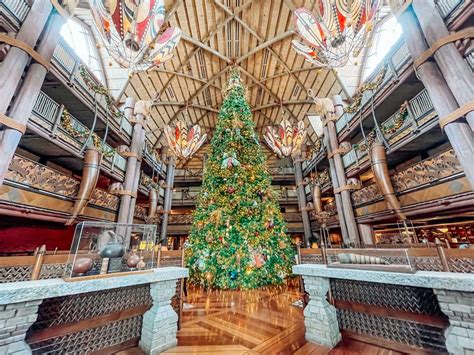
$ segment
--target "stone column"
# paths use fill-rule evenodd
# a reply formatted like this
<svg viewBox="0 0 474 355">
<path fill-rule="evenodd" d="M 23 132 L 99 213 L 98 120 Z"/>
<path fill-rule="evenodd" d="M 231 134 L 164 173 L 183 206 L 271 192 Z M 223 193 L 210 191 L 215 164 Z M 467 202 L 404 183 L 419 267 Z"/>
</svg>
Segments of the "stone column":
<svg viewBox="0 0 474 355">
<path fill-rule="evenodd" d="M 19 124 L 26 125 L 31 115 L 33 108 L 42 86 L 44 79 L 47 73 L 47 69 L 39 63 L 32 62 L 29 67 L 20 89 L 15 98 L 9 111 L 8 116 Z M 13 88 L 12 83 L 8 84 L 13 78 L 19 82 L 24 69 L 23 63 L 25 57 L 27 62 L 29 57 L 26 53 L 19 49 L 15 48 L 11 48 L 5 60 L 0 67 L 0 78 L 2 78 L 0 85 L 0 113 L 5 112 L 9 104 L 15 88 Z M 64 23 L 64 18 L 53 10 L 40 43 L 37 48 L 38 53 L 44 57 L 46 61 L 50 62 L 59 39 L 61 27 Z M 20 140 L 22 136 L 21 132 L 4 126 L 4 130 L 0 134 L 0 185 L 2 185 L 9 166 Z M 49 14 L 51 7 L 50 1 L 39 0 L 34 2 L 26 21 L 22 27 L 22 31 L 30 16 L 37 16 L 34 27 L 32 23 L 30 29 L 25 29 L 33 33 L 37 27 L 37 32 L 34 37 L 38 37 L 42 29 L 40 26 L 43 20 L 45 10 Z M 37 7 L 40 3 L 43 8 L 38 9 Z M 10 96 L 9 89 L 13 89 Z M 14 68 L 9 68 L 11 63 Z"/>
<path fill-rule="evenodd" d="M 442 312 L 449 317 L 450 326 L 445 330 L 446 346 L 450 354 L 470 354 L 474 353 L 474 292 L 463 292 L 447 290 L 433 289 L 436 295 Z"/>
<path fill-rule="evenodd" d="M 169 215 L 172 205 L 172 198 L 174 179 L 176 163 L 176 159 L 173 155 L 169 158 L 169 162 L 167 165 L 167 174 L 165 190 L 163 209 L 163 214 L 161 224 L 161 231 L 160 238 L 162 242 L 162 246 L 167 244 L 166 238 L 167 236 L 167 231 Z"/>
<path fill-rule="evenodd" d="M 418 77 L 423 83 L 429 94 L 434 107 L 440 117 L 442 117 L 456 110 L 459 106 L 435 62 L 427 61 L 418 67 L 417 72 Z M 451 144 L 471 186 L 474 187 L 474 134 L 467 122 L 461 120 L 457 120 L 445 126 L 444 130 Z M 398 20 L 402 27 L 404 39 L 411 54 L 412 58 L 417 59 L 428 47 L 416 17 L 410 7 L 399 16 Z"/>
<path fill-rule="evenodd" d="M 15 47 L 11 47 L 0 67 L 0 98 L 0 113 L 5 113 L 15 93 L 17 86 L 21 82 L 21 78 L 30 58 L 28 54 L 21 49 Z M 34 48 L 44 28 L 52 9 L 51 0 L 39 0 L 34 1 L 28 14 L 15 38 L 26 43 L 30 46 Z M 57 35 L 55 41 L 59 38 Z"/>
<path fill-rule="evenodd" d="M 153 306 L 144 314 L 143 319 L 141 338 L 139 346 L 146 354 L 158 354 L 177 345 L 177 338 L 176 338 L 178 322 L 178 316 L 171 305 L 171 299 L 176 292 L 176 280 L 170 280 L 158 283 L 154 283 L 150 285 L 150 291 L 153 301 Z"/>
<path fill-rule="evenodd" d="M 306 340 L 320 345 L 332 348 L 338 344 L 341 339 L 341 335 L 338 324 L 336 312 L 336 308 L 327 302 L 327 295 L 330 286 L 329 279 L 315 276 L 303 276 L 305 289 L 309 294 L 309 302 L 304 310 L 304 321 L 306 329 L 305 336 Z"/>
<path fill-rule="evenodd" d="M 299 208 L 302 216 L 303 227 L 304 233 L 304 244 L 306 247 L 310 247 L 310 239 L 312 235 L 310 222 L 308 210 L 306 210 L 306 197 L 305 190 L 303 182 L 302 161 L 302 157 L 298 157 L 294 159 L 295 179 L 297 187 L 297 196 Z"/>
<path fill-rule="evenodd" d="M 358 229 L 351 201 L 350 191 L 345 190 L 340 193 L 341 197 L 343 214 L 349 239 L 354 246 L 359 247 L 360 245 L 360 241 Z M 346 176 L 341 154 L 334 151 L 339 148 L 339 142 L 334 121 L 328 119 L 327 124 L 330 146 L 330 150 L 333 154 L 334 164 L 337 176 L 339 188 L 347 185 Z M 342 104 L 342 98 L 338 95 L 334 95 L 332 99 L 334 105 L 336 117 L 340 117 L 344 114 Z"/>
<path fill-rule="evenodd" d="M 457 49 L 454 42 L 451 42 L 438 49 L 435 53 L 434 58 L 443 76 L 453 95 L 460 106 L 466 104 L 474 99 L 474 75 L 472 71 Z M 433 0 L 413 0 L 412 5 L 414 11 L 418 19 L 422 31 L 429 46 L 431 46 L 437 41 L 450 34 L 446 25 L 439 12 L 436 8 Z M 474 111 L 465 115 L 472 130 L 474 130 Z"/>
<path fill-rule="evenodd" d="M 341 230 L 344 244 L 348 245 L 350 244 L 350 240 L 347 229 L 343 211 L 343 207 L 341 195 L 340 193 L 334 193 L 339 223 Z M 335 167 L 334 160 L 333 158 L 328 156 L 329 166 L 329 170 L 332 183 L 333 190 L 337 189 L 339 186 L 337 174 Z M 323 128 L 325 146 L 329 152 L 331 148 L 329 138 L 329 134 L 328 130 L 327 125 Z"/>
<path fill-rule="evenodd" d="M 31 350 L 29 346 L 25 341 L 26 333 L 32 324 L 36 321 L 38 316 L 37 312 L 42 300 L 35 301 L 32 301 L 0 305 L 0 354 L 31 354 Z"/>
</svg>

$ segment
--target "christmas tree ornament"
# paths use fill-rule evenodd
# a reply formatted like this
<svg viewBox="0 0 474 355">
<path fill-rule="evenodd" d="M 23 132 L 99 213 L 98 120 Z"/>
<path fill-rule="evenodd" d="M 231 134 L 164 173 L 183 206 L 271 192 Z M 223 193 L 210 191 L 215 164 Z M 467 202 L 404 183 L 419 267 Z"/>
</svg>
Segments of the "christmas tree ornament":
<svg viewBox="0 0 474 355">
<path fill-rule="evenodd" d="M 292 40 L 292 46 L 295 51 L 305 57 L 307 61 L 318 66 L 332 68 L 345 66 L 352 56 L 356 58 L 366 44 L 376 21 L 381 0 L 321 0 L 315 8 L 315 15 L 305 8 L 299 8 L 294 11 L 295 28 L 304 43 L 297 40 Z"/>
<path fill-rule="evenodd" d="M 164 21 L 166 13 L 163 0 L 144 0 L 140 1 L 118 0 L 89 0 L 90 9 L 96 26 L 102 38 L 106 50 L 119 66 L 136 71 L 146 70 L 164 63 L 171 59 L 173 55 L 173 51 L 181 39 L 182 31 L 178 28 L 166 28 Z"/>
<path fill-rule="evenodd" d="M 236 153 L 235 152 L 231 154 L 225 153 L 223 155 L 222 168 L 229 168 L 239 166 L 240 164 L 236 157 Z"/>
</svg>

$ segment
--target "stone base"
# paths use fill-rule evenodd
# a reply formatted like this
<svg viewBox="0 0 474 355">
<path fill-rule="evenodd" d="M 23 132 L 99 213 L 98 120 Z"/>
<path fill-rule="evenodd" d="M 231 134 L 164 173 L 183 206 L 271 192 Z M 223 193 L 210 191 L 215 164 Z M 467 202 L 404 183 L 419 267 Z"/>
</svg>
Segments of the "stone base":
<svg viewBox="0 0 474 355">
<path fill-rule="evenodd" d="M 169 303 L 176 290 L 176 279 L 158 284 L 152 284 L 150 287 L 150 292 L 153 299 L 153 305 L 151 309 L 144 314 L 141 338 L 139 346 L 146 354 L 158 354 L 171 348 L 177 346 L 177 332 L 178 316 Z"/>
<path fill-rule="evenodd" d="M 37 312 L 42 300 L 37 301 L 33 301 L 16 303 L 0 306 L 0 355 L 9 354 L 22 355 L 31 354 L 31 350 L 29 346 L 25 341 L 26 333 L 29 328 L 36 320 L 38 316 Z"/>
<path fill-rule="evenodd" d="M 306 331 L 305 336 L 306 340 L 326 347 L 332 348 L 338 344 L 342 337 L 339 329 L 335 307 L 328 303 L 326 298 L 329 287 L 329 280 L 324 278 L 304 276 L 305 290 L 310 294 L 310 300 L 304 311 Z"/>
<path fill-rule="evenodd" d="M 443 313 L 449 317 L 450 325 L 445 331 L 446 347 L 450 354 L 474 355 L 474 292 L 464 292 L 445 290 L 433 289 L 438 299 L 440 307 Z"/>
</svg>

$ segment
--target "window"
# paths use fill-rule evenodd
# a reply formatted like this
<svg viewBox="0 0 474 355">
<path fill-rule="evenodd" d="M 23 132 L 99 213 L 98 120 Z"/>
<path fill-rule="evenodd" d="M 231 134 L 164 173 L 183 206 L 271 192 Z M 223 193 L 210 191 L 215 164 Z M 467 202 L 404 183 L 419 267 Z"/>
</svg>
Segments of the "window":
<svg viewBox="0 0 474 355">
<path fill-rule="evenodd" d="M 94 38 L 84 24 L 74 19 L 69 19 L 61 30 L 61 35 L 64 40 L 76 53 L 85 64 L 103 84 L 105 84 L 104 75 L 102 69 L 98 52 Z"/>
<path fill-rule="evenodd" d="M 402 31 L 401 27 L 394 16 L 389 16 L 388 18 L 380 23 L 375 30 L 372 46 L 368 50 L 363 72 L 362 81 L 363 82 L 370 76 L 392 47 L 399 39 L 401 37 Z"/>
</svg>

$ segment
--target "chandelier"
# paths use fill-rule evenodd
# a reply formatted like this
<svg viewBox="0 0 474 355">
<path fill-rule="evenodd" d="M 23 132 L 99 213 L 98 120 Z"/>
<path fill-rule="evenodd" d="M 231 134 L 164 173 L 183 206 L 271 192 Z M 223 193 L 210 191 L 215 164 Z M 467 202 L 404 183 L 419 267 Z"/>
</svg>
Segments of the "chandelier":
<svg viewBox="0 0 474 355">
<path fill-rule="evenodd" d="M 315 7 L 316 16 L 304 8 L 299 8 L 294 11 L 295 27 L 304 43 L 297 40 L 292 40 L 292 47 L 298 53 L 304 56 L 307 61 L 318 66 L 331 68 L 344 66 L 351 57 L 357 57 L 366 43 L 377 17 L 377 12 L 380 6 L 380 0 L 319 0 Z"/>
<path fill-rule="evenodd" d="M 123 68 L 129 68 L 136 71 L 142 71 L 161 64 L 169 60 L 173 56 L 172 52 L 179 42 L 182 33 L 180 29 L 171 27 L 164 30 L 165 10 L 163 0 L 89 0 L 92 14 L 107 51 L 114 60 Z"/>
<path fill-rule="evenodd" d="M 174 129 L 167 124 L 164 129 L 166 139 L 171 150 L 176 157 L 180 159 L 187 159 L 193 156 L 206 140 L 208 134 L 201 135 L 201 130 L 199 125 L 193 126 L 189 131 L 186 122 L 182 121 L 178 121 Z"/>
<path fill-rule="evenodd" d="M 283 119 L 276 129 L 269 126 L 266 127 L 264 133 L 264 138 L 268 146 L 281 158 L 290 156 L 294 157 L 300 154 L 302 145 L 306 136 L 306 132 L 304 121 L 299 121 L 297 125 L 293 126 L 287 119 Z"/>
</svg>

